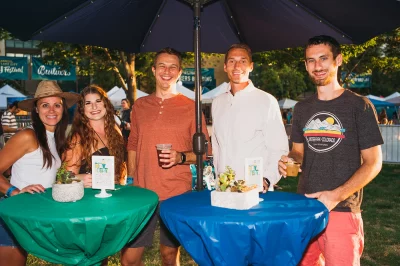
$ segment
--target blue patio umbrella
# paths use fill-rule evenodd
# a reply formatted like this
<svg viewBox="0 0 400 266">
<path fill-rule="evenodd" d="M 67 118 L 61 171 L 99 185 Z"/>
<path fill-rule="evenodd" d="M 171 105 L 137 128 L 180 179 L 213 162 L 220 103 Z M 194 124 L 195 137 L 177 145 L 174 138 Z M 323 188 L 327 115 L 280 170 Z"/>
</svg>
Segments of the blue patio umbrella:
<svg viewBox="0 0 400 266">
<path fill-rule="evenodd" d="M 400 27 L 400 2 L 395 0 L 351 0 L 322 1 L 308 0 L 141 0 L 14 0 L 2 2 L 1 9 L 0 26 L 8 30 L 16 37 L 22 40 L 34 39 L 94 45 L 132 52 L 153 52 L 169 46 L 181 51 L 195 51 L 192 38 L 194 28 L 198 25 L 202 36 L 199 47 L 202 52 L 224 53 L 232 43 L 247 42 L 254 52 L 300 46 L 306 43 L 309 38 L 315 35 L 326 34 L 333 36 L 341 43 L 361 43 L 381 33 Z M 196 20 L 194 16 L 194 8 L 199 8 Z"/>
<path fill-rule="evenodd" d="M 201 126 L 201 100 L 200 51 L 222 53 L 233 43 L 246 42 L 254 52 L 301 46 L 311 37 L 322 34 L 334 36 L 340 43 L 361 43 L 377 35 L 394 29 L 400 26 L 400 2 L 393 0 L 381 0 L 377 1 L 353 0 L 320 1 L 310 0 L 140 0 L 13 0 L 2 3 L 2 14 L 0 18 L 0 26 L 11 32 L 14 36 L 22 40 L 30 39 L 94 45 L 124 50 L 130 52 L 153 52 L 169 46 L 181 51 L 195 51 L 196 122 L 197 126 L 194 138 L 194 151 L 197 155 L 197 172 L 202 173 L 202 156 L 205 152 L 204 137 Z M 198 178 L 198 188 L 202 183 L 202 179 Z"/>
</svg>

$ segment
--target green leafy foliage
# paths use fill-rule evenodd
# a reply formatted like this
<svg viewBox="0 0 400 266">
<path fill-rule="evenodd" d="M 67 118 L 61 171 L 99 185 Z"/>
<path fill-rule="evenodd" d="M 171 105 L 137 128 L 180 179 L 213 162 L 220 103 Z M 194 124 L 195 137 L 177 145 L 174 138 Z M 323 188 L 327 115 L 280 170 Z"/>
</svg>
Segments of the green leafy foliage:
<svg viewBox="0 0 400 266">
<path fill-rule="evenodd" d="M 400 28 L 393 31 L 376 37 L 360 45 L 342 45 L 343 60 L 342 71 L 349 73 L 365 73 L 372 74 L 372 87 L 368 89 L 367 93 L 386 96 L 396 91 L 400 88 Z M 349 83 L 348 76 L 347 76 L 342 81 L 342 83 Z"/>
<path fill-rule="evenodd" d="M 352 73 L 360 74 L 365 73 L 372 75 L 372 84 L 371 88 L 365 88 L 358 92 L 364 94 L 374 93 L 373 94 L 386 96 L 396 91 L 400 88 L 400 28 L 391 32 L 380 35 L 362 44 L 356 45 L 341 45 L 342 50 L 343 62 L 340 70 L 349 74 Z M 304 66 L 304 49 L 301 47 L 297 47 L 259 53 L 253 55 L 253 59 L 255 66 L 252 79 L 256 86 L 272 94 L 279 99 L 286 97 L 296 99 L 298 95 L 305 91 L 314 91 L 315 87 L 309 78 Z M 343 84 L 351 82 L 348 75 L 340 82 Z"/>
<path fill-rule="evenodd" d="M 66 68 L 71 63 L 76 65 L 78 78 L 85 86 L 91 83 L 95 83 L 105 88 L 110 88 L 116 85 L 125 89 L 129 98 L 134 98 L 136 94 L 136 87 L 150 94 L 154 91 L 154 78 L 152 72 L 154 53 L 144 53 L 136 54 L 94 46 L 48 42 L 43 42 L 39 47 L 44 51 L 44 60 L 58 63 Z M 372 87 L 357 91 L 363 94 L 388 95 L 400 89 L 400 28 L 393 31 L 383 34 L 359 45 L 342 45 L 343 63 L 340 70 L 349 73 L 365 73 L 372 74 Z M 251 76 L 252 80 L 257 87 L 270 93 L 279 99 L 285 97 L 296 99 L 303 91 L 315 91 L 315 87 L 310 80 L 304 66 L 304 49 L 299 47 L 257 53 L 252 56 L 255 66 Z M 194 67 L 194 53 L 182 53 L 183 62 L 186 67 Z M 9 33 L 0 28 L 0 39 L 12 38 Z M 214 54 L 203 53 L 201 58 L 206 59 Z M 340 83 L 350 83 L 348 74 Z"/>
<path fill-rule="evenodd" d="M 65 161 L 57 171 L 56 176 L 56 184 L 70 184 L 75 181 L 78 182 L 81 180 L 75 178 L 75 174 L 71 171 L 68 171 L 66 168 L 66 164 Z"/>
<path fill-rule="evenodd" d="M 71 44 L 48 42 L 42 42 L 39 47 L 45 51 L 44 61 L 49 62 L 54 62 L 65 67 L 72 63 L 77 66 L 77 75 L 82 79 L 86 80 L 86 85 L 95 83 L 104 88 L 110 88 L 117 86 L 124 88 L 127 92 L 127 96 L 133 100 L 136 96 L 136 87 L 147 93 L 152 93 L 155 89 L 154 85 L 155 81 L 152 71 L 153 62 L 155 53 L 129 53 L 122 51 L 109 49 L 97 46 Z M 194 58 L 193 53 L 185 53 L 182 57 L 185 62 L 192 62 Z"/>
<path fill-rule="evenodd" d="M 235 172 L 231 167 L 227 166 L 226 165 L 226 170 L 224 173 L 220 173 L 218 180 L 218 186 L 217 190 L 224 192 L 244 192 L 256 188 L 256 186 L 247 186 L 244 180 L 235 180 L 235 176 L 236 176 Z"/>
<path fill-rule="evenodd" d="M 267 64 L 261 64 L 255 66 L 251 77 L 253 82 L 256 87 L 269 93 L 270 93 L 275 96 L 283 95 L 283 87 L 282 82 L 277 71 L 271 66 Z"/>
<path fill-rule="evenodd" d="M 285 98 L 297 99 L 298 95 L 299 95 L 305 91 L 311 90 L 313 86 L 309 89 L 305 80 L 308 77 L 302 72 L 292 68 L 285 64 L 280 68 L 274 67 L 269 64 L 264 64 L 260 65 L 257 65 L 254 71 L 254 76 L 253 81 L 255 86 L 265 91 L 270 93 L 276 97 L 280 99 Z"/>
<path fill-rule="evenodd" d="M 4 39 L 8 39 L 11 38 L 11 34 L 2 28 L 0 26 L 0 40 Z"/>
<path fill-rule="evenodd" d="M 226 165 L 226 170 L 225 172 L 220 174 L 219 177 L 218 182 L 219 180 L 219 190 L 224 192 L 225 191 L 229 188 L 233 186 L 234 186 L 235 178 L 235 172 L 231 167 L 227 166 Z"/>
</svg>

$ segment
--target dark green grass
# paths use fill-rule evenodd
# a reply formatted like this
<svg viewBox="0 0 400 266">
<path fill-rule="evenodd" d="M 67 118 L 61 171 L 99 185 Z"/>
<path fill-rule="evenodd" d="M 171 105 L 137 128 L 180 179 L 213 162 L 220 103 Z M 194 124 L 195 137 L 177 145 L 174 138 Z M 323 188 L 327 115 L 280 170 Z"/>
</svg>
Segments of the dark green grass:
<svg viewBox="0 0 400 266">
<path fill-rule="evenodd" d="M 365 247 L 362 259 L 362 265 L 400 265 L 400 202 L 400 166 L 396 165 L 385 165 L 380 173 L 364 190 L 364 199 L 362 207 L 363 211 L 362 213 L 364 222 L 365 240 Z"/>
<path fill-rule="evenodd" d="M 362 258 L 361 265 L 366 266 L 383 266 L 387 265 L 394 266 L 400 265 L 400 169 L 400 165 L 384 165 L 383 169 L 379 175 L 364 189 L 364 198 L 362 207 L 363 211 L 363 215 L 365 236 L 365 248 Z M 144 260 L 145 265 L 154 266 L 161 265 L 160 255 L 158 249 L 158 245 L 159 237 L 157 232 L 153 246 L 145 251 Z M 279 185 L 283 191 L 295 192 L 297 185 L 297 178 L 287 178 L 280 181 Z M 181 257 L 181 265 L 196 265 L 187 253 L 182 248 Z M 33 256 L 29 256 L 27 265 L 54 265 L 43 261 Z M 109 265 L 120 265 L 119 258 L 119 252 L 109 259 Z"/>
</svg>

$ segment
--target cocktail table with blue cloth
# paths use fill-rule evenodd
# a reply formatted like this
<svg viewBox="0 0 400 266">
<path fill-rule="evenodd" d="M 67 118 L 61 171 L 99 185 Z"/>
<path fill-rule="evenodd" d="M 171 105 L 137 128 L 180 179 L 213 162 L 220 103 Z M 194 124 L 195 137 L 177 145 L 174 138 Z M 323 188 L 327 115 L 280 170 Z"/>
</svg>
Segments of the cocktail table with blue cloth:
<svg viewBox="0 0 400 266">
<path fill-rule="evenodd" d="M 297 265 L 309 241 L 326 227 L 328 220 L 328 211 L 322 203 L 314 199 L 309 199 L 302 195 L 282 192 L 269 192 L 259 196 L 264 200 L 249 210 L 235 210 L 211 206 L 210 191 L 186 193 L 166 200 L 161 204 L 160 214 L 166 225 L 192 257 L 200 265 L 280 265 Z"/>
<path fill-rule="evenodd" d="M 149 190 L 131 186 L 116 186 L 116 191 L 109 191 L 113 197 L 105 198 L 97 198 L 93 196 L 101 191 L 99 190 L 85 189 L 85 196 L 77 202 L 65 203 L 56 202 L 52 198 L 52 190 L 48 188 L 44 194 L 21 194 L 11 197 L 0 202 L 0 215 L 21 246 L 30 253 L 47 261 L 67 265 L 90 265 L 99 264 L 102 259 L 119 251 L 141 231 L 152 215 L 158 203 L 158 196 L 153 192 Z"/>
</svg>

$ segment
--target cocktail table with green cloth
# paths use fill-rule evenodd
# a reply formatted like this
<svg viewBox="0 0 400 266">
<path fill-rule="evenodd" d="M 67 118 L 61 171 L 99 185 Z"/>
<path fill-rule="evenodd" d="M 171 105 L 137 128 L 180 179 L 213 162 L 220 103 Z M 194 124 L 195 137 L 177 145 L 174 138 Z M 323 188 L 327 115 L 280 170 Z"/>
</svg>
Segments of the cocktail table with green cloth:
<svg viewBox="0 0 400 266">
<path fill-rule="evenodd" d="M 0 215 L 22 247 L 30 253 L 47 261 L 67 265 L 90 265 L 99 264 L 102 259 L 119 251 L 141 231 L 152 215 L 158 203 L 158 196 L 150 190 L 131 186 L 116 186 L 116 191 L 109 191 L 113 197 L 105 198 L 97 198 L 93 196 L 101 191 L 99 190 L 85 189 L 85 196 L 77 202 L 65 203 L 56 202 L 52 198 L 52 190 L 48 188 L 44 194 L 20 194 L 4 200 L 0 202 Z"/>
</svg>

